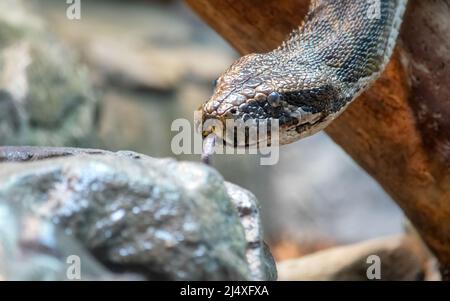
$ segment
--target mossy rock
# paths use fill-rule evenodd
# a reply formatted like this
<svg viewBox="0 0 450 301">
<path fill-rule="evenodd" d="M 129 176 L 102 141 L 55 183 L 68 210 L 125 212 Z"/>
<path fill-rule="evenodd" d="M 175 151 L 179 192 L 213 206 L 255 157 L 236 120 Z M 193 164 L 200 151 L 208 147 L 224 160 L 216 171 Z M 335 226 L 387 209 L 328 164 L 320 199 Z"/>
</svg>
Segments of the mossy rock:
<svg viewBox="0 0 450 301">
<path fill-rule="evenodd" d="M 95 131 L 95 119 L 98 103 L 86 69 L 82 66 L 78 65 L 74 54 L 57 40 L 34 15 L 15 19 L 14 22 L 6 16 L 1 15 L 11 13 L 1 11 L 0 16 L 0 108 L 5 108 L 0 115 L 0 138 L 2 144 L 55 145 L 86 145 Z M 20 2 L 14 2 L 12 10 L 20 15 L 31 14 L 20 7 Z"/>
</svg>

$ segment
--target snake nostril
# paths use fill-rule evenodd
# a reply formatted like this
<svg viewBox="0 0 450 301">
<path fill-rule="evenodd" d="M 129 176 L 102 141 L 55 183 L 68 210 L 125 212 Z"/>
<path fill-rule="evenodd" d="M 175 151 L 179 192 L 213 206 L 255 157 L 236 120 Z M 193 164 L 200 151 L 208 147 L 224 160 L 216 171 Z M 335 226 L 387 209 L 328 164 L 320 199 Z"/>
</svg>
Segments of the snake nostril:
<svg viewBox="0 0 450 301">
<path fill-rule="evenodd" d="M 234 115 L 237 113 L 237 109 L 235 108 L 234 108 L 230 110 L 230 113 Z"/>
<path fill-rule="evenodd" d="M 211 82 L 213 88 L 216 88 L 218 86 L 219 78 L 215 79 Z"/>
</svg>

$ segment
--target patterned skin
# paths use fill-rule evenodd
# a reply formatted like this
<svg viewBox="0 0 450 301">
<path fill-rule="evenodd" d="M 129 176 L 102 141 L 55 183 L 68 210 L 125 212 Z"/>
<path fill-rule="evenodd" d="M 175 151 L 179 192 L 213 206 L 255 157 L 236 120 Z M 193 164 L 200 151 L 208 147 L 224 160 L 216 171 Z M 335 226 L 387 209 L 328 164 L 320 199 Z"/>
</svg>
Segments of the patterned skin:
<svg viewBox="0 0 450 301">
<path fill-rule="evenodd" d="M 271 52 L 262 54 L 249 54 L 236 61 L 217 81 L 213 97 L 201 106 L 203 123 L 213 118 L 222 122 L 229 120 L 244 122 L 256 125 L 265 123 L 270 125 L 275 118 L 280 122 L 280 144 L 288 144 L 320 131 L 344 111 L 347 106 L 378 77 L 388 63 L 393 51 L 408 0 L 313 0 L 303 25 L 297 30 L 278 48 Z M 214 130 L 207 128 L 203 133 L 207 136 Z M 219 137 L 223 134 L 216 130 L 215 134 Z"/>
</svg>

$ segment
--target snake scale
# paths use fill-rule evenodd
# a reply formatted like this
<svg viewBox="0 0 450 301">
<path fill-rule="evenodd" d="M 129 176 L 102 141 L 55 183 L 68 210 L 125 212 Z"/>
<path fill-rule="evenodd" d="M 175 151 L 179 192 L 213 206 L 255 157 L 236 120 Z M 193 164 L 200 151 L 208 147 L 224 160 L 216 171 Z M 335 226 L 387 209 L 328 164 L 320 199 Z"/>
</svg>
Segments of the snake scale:
<svg viewBox="0 0 450 301">
<path fill-rule="evenodd" d="M 323 129 L 342 113 L 355 98 L 375 81 L 388 63 L 394 49 L 408 0 L 313 0 L 308 13 L 301 27 L 293 32 L 281 46 L 269 53 L 251 54 L 242 57 L 231 66 L 217 81 L 213 97 L 201 106 L 203 124 L 212 118 L 221 122 L 228 120 L 239 121 L 241 125 L 270 123 L 275 119 L 279 121 L 279 144 L 288 144 L 318 132 Z M 206 137 L 213 132 L 213 128 L 202 131 Z M 225 137 L 220 131 L 216 131 L 214 136 Z M 250 140 L 245 141 L 247 147 Z"/>
</svg>

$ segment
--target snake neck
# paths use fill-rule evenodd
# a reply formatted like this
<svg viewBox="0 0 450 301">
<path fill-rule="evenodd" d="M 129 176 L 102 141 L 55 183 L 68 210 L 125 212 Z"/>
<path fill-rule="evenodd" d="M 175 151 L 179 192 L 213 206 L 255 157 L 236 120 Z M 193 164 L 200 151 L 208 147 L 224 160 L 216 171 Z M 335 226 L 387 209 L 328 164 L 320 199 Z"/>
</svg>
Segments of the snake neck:
<svg viewBox="0 0 450 301">
<path fill-rule="evenodd" d="M 295 76 L 299 81 L 297 87 L 301 87 L 298 91 L 289 87 L 279 89 L 287 96 L 288 103 L 299 107 L 301 111 L 312 108 L 312 113 L 322 113 L 317 124 L 304 127 L 293 127 L 285 131 L 283 144 L 287 144 L 315 133 L 325 128 L 347 108 L 350 103 L 374 82 L 385 68 L 391 57 L 394 49 L 408 0 L 317 0 L 311 3 L 310 9 L 301 27 L 293 32 L 290 36 L 279 48 L 268 54 L 277 58 L 281 65 L 280 69 L 288 76 Z M 291 116 L 302 116 L 295 110 Z M 314 88 L 306 88 L 312 81 Z M 305 98 L 305 89 L 310 94 Z"/>
<path fill-rule="evenodd" d="M 221 120 L 233 119 L 242 121 L 265 122 L 275 119 L 279 120 L 280 128 L 280 144 L 287 144 L 311 135 L 323 129 L 333 120 L 343 112 L 348 105 L 378 77 L 387 64 L 393 52 L 408 0 L 314 0 L 303 23 L 277 50 L 264 54 L 254 54 L 243 57 L 232 65 L 219 79 L 213 96 L 203 107 L 205 119 L 217 117 Z"/>
<path fill-rule="evenodd" d="M 309 11 L 302 26 L 291 34 L 288 40 L 272 53 L 287 63 L 284 67 L 292 72 L 298 67 L 295 63 L 303 64 L 307 61 L 313 63 L 312 65 L 343 83 L 354 83 L 377 75 L 384 69 L 392 54 L 408 0 L 316 0 L 311 3 Z"/>
</svg>

